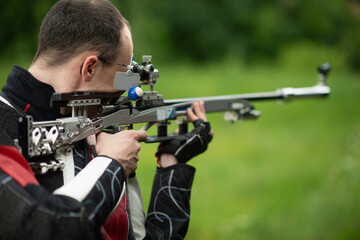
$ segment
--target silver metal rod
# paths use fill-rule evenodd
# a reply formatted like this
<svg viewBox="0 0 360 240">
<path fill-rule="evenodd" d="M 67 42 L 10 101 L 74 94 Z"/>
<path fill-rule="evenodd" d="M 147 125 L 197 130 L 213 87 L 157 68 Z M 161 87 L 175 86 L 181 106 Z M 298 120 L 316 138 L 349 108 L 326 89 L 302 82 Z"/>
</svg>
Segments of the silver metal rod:
<svg viewBox="0 0 360 240">
<path fill-rule="evenodd" d="M 53 121 L 37 121 L 32 123 L 33 127 L 51 127 L 55 125 L 60 125 L 63 123 L 60 121 L 55 120 Z"/>
<path fill-rule="evenodd" d="M 316 86 L 305 88 L 285 88 L 279 89 L 275 91 L 270 92 L 252 93 L 246 94 L 226 95 L 210 97 L 206 97 L 188 98 L 178 99 L 164 100 L 165 105 L 170 105 L 179 103 L 184 102 L 192 102 L 203 101 L 205 102 L 223 100 L 243 100 L 254 101 L 283 99 L 285 100 L 289 98 L 293 98 L 316 97 L 324 97 L 330 94 L 330 87 L 323 85 L 316 85 Z"/>
</svg>

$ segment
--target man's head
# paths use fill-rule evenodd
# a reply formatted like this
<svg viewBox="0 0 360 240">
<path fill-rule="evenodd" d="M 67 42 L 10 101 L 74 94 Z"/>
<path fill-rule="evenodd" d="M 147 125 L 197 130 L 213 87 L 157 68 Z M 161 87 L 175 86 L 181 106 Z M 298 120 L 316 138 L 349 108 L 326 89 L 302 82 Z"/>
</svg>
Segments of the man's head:
<svg viewBox="0 0 360 240">
<path fill-rule="evenodd" d="M 49 66 L 55 66 L 63 63 L 72 57 L 82 52 L 89 50 L 99 51 L 99 55 L 110 60 L 115 61 L 120 49 L 121 44 L 120 39 L 122 29 L 127 25 L 127 22 L 120 13 L 111 3 L 106 0 L 60 0 L 55 4 L 47 14 L 43 21 L 40 31 L 38 43 L 38 49 L 34 59 L 35 62 L 39 57 L 45 57 Z"/>
<path fill-rule="evenodd" d="M 43 21 L 40 31 L 38 43 L 38 49 L 33 61 L 32 66 L 39 62 L 43 65 L 43 69 L 54 69 L 59 66 L 73 63 L 66 69 L 77 68 L 77 77 L 74 70 L 70 78 L 79 77 L 84 83 L 89 82 L 95 77 L 96 81 L 92 81 L 90 88 L 86 86 L 79 86 L 76 84 L 67 91 L 94 91 L 99 86 L 99 90 L 112 91 L 109 87 L 111 83 L 107 76 L 113 79 L 116 71 L 124 71 L 124 67 L 115 66 L 110 62 L 119 62 L 129 64 L 132 52 L 132 42 L 129 24 L 116 8 L 108 0 L 59 0 L 51 9 L 47 14 Z M 108 84 L 107 88 L 102 88 L 104 84 Z M 99 81 L 100 76 L 105 83 Z M 97 59 L 99 58 L 109 60 L 107 61 Z M 38 79 L 47 82 L 47 79 Z"/>
</svg>

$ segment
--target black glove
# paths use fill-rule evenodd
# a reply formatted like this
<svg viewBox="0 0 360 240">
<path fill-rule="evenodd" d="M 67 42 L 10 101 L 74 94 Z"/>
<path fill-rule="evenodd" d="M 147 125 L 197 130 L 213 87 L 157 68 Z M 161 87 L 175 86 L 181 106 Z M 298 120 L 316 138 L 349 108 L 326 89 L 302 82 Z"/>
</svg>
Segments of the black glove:
<svg viewBox="0 0 360 240">
<path fill-rule="evenodd" d="M 212 140 L 212 136 L 210 133 L 211 130 L 209 122 L 205 122 L 201 119 L 198 119 L 193 122 L 195 128 L 191 132 L 184 134 L 178 136 L 171 140 L 164 142 L 160 143 L 156 156 L 159 157 L 162 153 L 166 153 L 173 154 L 177 158 L 179 162 L 184 163 L 188 161 L 193 157 L 203 152 L 207 149 L 208 143 Z"/>
</svg>

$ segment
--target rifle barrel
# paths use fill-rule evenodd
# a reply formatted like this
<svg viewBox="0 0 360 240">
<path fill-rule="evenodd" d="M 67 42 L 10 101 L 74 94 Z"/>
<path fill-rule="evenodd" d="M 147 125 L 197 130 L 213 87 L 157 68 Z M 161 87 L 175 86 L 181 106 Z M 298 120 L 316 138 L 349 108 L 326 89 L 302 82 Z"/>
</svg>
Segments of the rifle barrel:
<svg viewBox="0 0 360 240">
<path fill-rule="evenodd" d="M 245 94 L 227 95 L 208 97 L 188 98 L 178 99 L 164 100 L 165 105 L 169 105 L 181 103 L 186 102 L 193 102 L 202 101 L 207 102 L 223 100 L 232 101 L 243 100 L 247 100 L 251 102 L 255 101 L 270 100 L 274 100 L 278 99 L 283 100 L 287 100 L 297 98 L 325 97 L 330 94 L 330 88 L 325 85 L 316 85 L 312 87 L 302 88 L 284 88 L 271 92 L 251 93 Z"/>
</svg>

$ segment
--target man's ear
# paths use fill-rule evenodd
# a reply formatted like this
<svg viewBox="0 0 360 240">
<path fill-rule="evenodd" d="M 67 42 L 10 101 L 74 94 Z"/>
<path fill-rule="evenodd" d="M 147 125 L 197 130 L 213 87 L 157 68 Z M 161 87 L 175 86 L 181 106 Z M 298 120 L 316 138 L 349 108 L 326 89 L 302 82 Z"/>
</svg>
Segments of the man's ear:
<svg viewBox="0 0 360 240">
<path fill-rule="evenodd" d="M 93 55 L 89 56 L 84 60 L 84 61 L 81 66 L 81 70 L 80 71 L 82 80 L 86 82 L 90 81 L 93 76 L 94 76 L 95 72 L 95 66 L 98 64 L 99 60 L 97 56 Z"/>
</svg>

